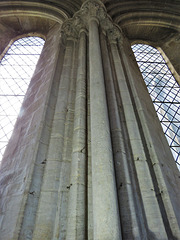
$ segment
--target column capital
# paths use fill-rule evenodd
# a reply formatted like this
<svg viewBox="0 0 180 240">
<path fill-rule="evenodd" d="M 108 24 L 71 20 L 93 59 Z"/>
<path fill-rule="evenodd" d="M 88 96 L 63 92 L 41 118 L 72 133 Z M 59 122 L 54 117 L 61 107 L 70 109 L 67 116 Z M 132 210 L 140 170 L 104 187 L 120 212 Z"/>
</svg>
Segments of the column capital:
<svg viewBox="0 0 180 240">
<path fill-rule="evenodd" d="M 101 28 L 107 35 L 110 42 L 113 43 L 118 42 L 121 46 L 123 41 L 123 36 L 122 31 L 118 25 L 114 24 L 111 18 L 107 13 L 106 9 L 103 3 L 99 0 L 86 0 L 82 5 L 81 9 L 77 12 L 74 14 L 73 18 L 67 20 L 63 23 L 62 27 L 62 31 L 64 35 L 64 40 L 69 39 L 75 40 L 78 39 L 79 33 L 83 31 L 88 32 L 89 25 L 89 21 L 94 20 L 99 24 Z"/>
<path fill-rule="evenodd" d="M 107 29 L 107 35 L 110 43 L 118 43 L 116 42 L 120 43 L 121 46 L 123 42 L 123 35 L 121 29 L 120 30 L 119 26 L 113 24 L 113 26 L 111 28 Z"/>
<path fill-rule="evenodd" d="M 84 2 L 81 8 L 83 16 L 85 17 L 88 22 L 92 19 L 94 19 L 98 22 L 99 22 L 104 18 L 105 18 L 107 14 L 106 11 L 104 4 L 99 0 L 88 0 Z"/>
<path fill-rule="evenodd" d="M 78 34 L 76 28 L 74 28 L 73 23 L 73 19 L 71 18 L 72 19 L 67 19 L 62 25 L 61 31 L 63 35 L 63 39 L 65 43 L 66 40 L 71 40 L 69 39 L 76 40 L 78 36 Z"/>
<path fill-rule="evenodd" d="M 87 25 L 88 25 L 88 22 L 93 19 L 97 21 L 99 24 L 101 28 L 107 35 L 110 42 L 114 42 L 122 44 L 123 36 L 122 31 L 118 25 L 114 24 L 111 18 L 107 13 L 106 9 L 103 3 L 99 0 L 88 0 L 83 3 L 80 12 L 81 10 L 82 18 Z"/>
<path fill-rule="evenodd" d="M 70 40 L 76 41 L 78 38 L 80 32 L 85 31 L 87 34 L 86 26 L 82 18 L 81 11 L 78 11 L 71 19 L 67 19 L 62 25 L 61 31 L 63 34 L 63 41 Z"/>
<path fill-rule="evenodd" d="M 74 14 L 73 19 L 73 24 L 76 29 L 79 35 L 83 30 L 87 35 L 87 30 L 86 23 L 83 18 L 82 10 L 78 11 L 78 12 Z"/>
</svg>

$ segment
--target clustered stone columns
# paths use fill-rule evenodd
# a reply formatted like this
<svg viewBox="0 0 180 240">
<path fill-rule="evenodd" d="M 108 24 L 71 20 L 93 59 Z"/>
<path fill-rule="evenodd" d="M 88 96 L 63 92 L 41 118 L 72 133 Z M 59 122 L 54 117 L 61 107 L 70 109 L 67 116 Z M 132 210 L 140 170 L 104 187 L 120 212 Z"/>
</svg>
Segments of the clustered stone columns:
<svg viewBox="0 0 180 240">
<path fill-rule="evenodd" d="M 116 187 L 113 160 L 110 131 L 107 107 L 106 95 L 105 91 L 104 78 L 101 54 L 98 27 L 98 21 L 92 16 L 89 21 L 89 48 L 90 70 L 90 84 L 91 128 L 91 136 L 92 168 L 93 210 L 94 238 L 97 239 L 103 238 L 107 240 L 110 236 L 114 239 L 121 239 L 120 230 L 120 222 L 118 210 Z"/>
<path fill-rule="evenodd" d="M 77 84 L 75 108 L 75 118 L 74 135 L 73 141 L 76 147 L 77 146 L 79 141 L 79 150 L 76 148 L 77 153 L 73 152 L 71 175 L 71 179 L 73 183 L 70 190 L 69 207 L 68 229 L 67 233 L 68 239 L 75 239 L 78 234 L 78 239 L 85 239 L 85 226 L 82 221 L 84 219 L 85 214 L 82 207 L 85 203 L 84 192 L 85 181 L 86 151 L 86 139 L 84 129 L 85 131 L 85 119 L 86 113 L 85 102 L 85 94 L 84 97 L 86 82 L 86 65 L 81 62 L 85 61 L 86 52 L 83 46 L 85 35 L 83 31 L 84 37 L 83 39 L 80 24 L 84 27 L 81 22 L 83 19 L 89 34 L 89 66 L 90 88 L 90 111 L 91 133 L 92 174 L 92 178 L 93 226 L 93 237 L 96 239 L 107 239 L 112 237 L 114 239 L 121 239 L 120 222 L 118 210 L 116 187 L 114 169 L 109 123 L 109 122 L 104 81 L 104 77 L 100 45 L 99 26 L 98 11 L 103 9 L 101 7 L 97 1 L 88 1 L 83 6 L 81 11 L 74 16 L 77 33 L 80 28 L 79 53 L 79 62 L 77 80 Z M 81 107 L 82 115 L 82 120 L 77 107 L 77 112 L 76 109 L 77 99 L 81 97 L 82 105 L 85 107 Z M 79 85 L 78 81 L 80 77 L 85 81 L 81 81 L 82 87 L 84 92 L 79 93 L 78 89 Z M 76 121 L 81 123 L 81 125 L 76 126 Z M 78 212 L 78 205 L 79 207 L 79 215 Z M 82 57 L 84 54 L 84 60 Z"/>
<path fill-rule="evenodd" d="M 82 6 L 81 10 L 74 15 L 71 27 L 76 33 L 81 32 L 79 36 L 79 56 L 77 82 L 75 109 L 75 120 L 73 141 L 75 146 L 79 144 L 79 148 L 76 147 L 77 153 L 72 152 L 71 178 L 71 185 L 69 199 L 69 206 L 67 232 L 68 239 L 84 239 L 91 236 L 86 233 L 86 227 L 89 223 L 85 223 L 88 218 L 84 205 L 92 208 L 93 222 L 93 239 L 121 239 L 122 237 L 128 239 L 135 238 L 140 239 L 155 236 L 160 239 L 166 239 L 172 235 L 171 231 L 164 224 L 165 218 L 162 217 L 164 211 L 160 205 L 160 201 L 156 196 L 158 190 L 154 191 L 154 183 L 147 159 L 147 156 L 139 127 L 135 110 L 133 106 L 132 94 L 128 84 L 126 70 L 124 66 L 127 60 L 127 56 L 124 52 L 124 45 L 125 39 L 119 27 L 115 25 L 107 14 L 102 2 L 97 0 L 91 0 L 85 2 Z M 88 164 L 87 155 L 87 137 L 86 132 L 90 131 L 91 139 L 90 147 L 91 151 L 91 157 L 90 161 L 92 173 L 92 205 L 88 205 L 91 199 L 86 199 L 87 184 L 87 180 L 85 176 L 88 172 L 86 168 Z M 87 130 L 87 108 L 85 100 L 88 101 L 88 91 L 90 92 L 90 125 Z M 82 71 L 81 77 L 84 81 L 83 88 L 83 93 L 79 93 L 79 71 Z M 89 55 L 85 49 L 86 35 L 89 48 Z M 177 225 L 171 226 L 175 229 L 173 234 L 177 236 Z M 83 104 L 80 111 L 77 106 Z M 77 120 L 80 125 L 75 125 Z M 78 98 L 82 100 L 77 103 Z M 84 37 L 82 41 L 82 31 Z M 137 193 L 141 192 L 141 196 Z M 82 55 L 83 50 L 84 60 Z M 84 225 L 82 222 L 84 218 Z"/>
<path fill-rule="evenodd" d="M 170 176 L 165 170 L 165 164 L 161 167 L 157 148 L 154 143 L 153 135 L 149 129 L 145 106 L 143 106 L 142 99 L 148 96 L 143 85 L 140 86 L 141 78 L 137 79 L 139 74 L 134 74 L 137 69 L 130 57 L 129 50 L 129 43 L 118 26 L 114 24 L 112 20 L 108 15 L 104 6 L 100 0 L 86 0 L 80 9 L 72 18 L 65 21 L 61 28 L 61 47 L 60 51 L 64 51 L 63 60 L 56 62 L 56 71 L 55 78 L 58 83 L 54 85 L 55 97 L 51 92 L 53 100 L 51 115 L 52 119 L 47 127 L 41 133 L 43 139 L 46 135 L 46 152 L 41 149 L 40 154 L 36 156 L 32 172 L 30 187 L 24 193 L 23 204 L 21 208 L 21 217 L 18 221 L 13 239 L 23 240 L 27 239 L 40 240 L 44 239 L 63 240 L 109 240 L 156 239 L 160 240 L 171 239 L 180 239 L 180 236 L 176 211 L 178 203 L 175 199 L 176 180 L 169 186 L 167 180 Z M 48 110 L 45 117 L 50 118 Z M 51 101 L 47 104 L 51 105 Z"/>
<path fill-rule="evenodd" d="M 121 106 L 118 104 L 119 100 L 117 98 L 116 93 L 119 94 L 116 90 L 117 88 L 114 83 L 113 78 L 113 70 L 111 67 L 111 62 L 108 49 L 106 38 L 104 34 L 101 34 L 101 45 L 103 49 L 102 55 L 103 59 L 105 82 L 107 97 L 109 113 L 110 117 L 110 122 L 112 143 L 114 156 L 114 161 L 116 173 L 116 178 L 117 186 L 121 186 L 121 188 L 117 188 L 118 195 L 119 207 L 121 204 L 121 223 L 125 228 L 129 229 L 129 222 L 132 222 L 133 226 L 134 226 L 133 231 L 133 235 L 140 238 L 141 234 L 140 235 L 140 230 L 138 226 L 138 221 L 136 214 L 127 215 L 128 209 L 129 209 L 131 213 L 135 213 L 136 209 L 136 200 L 128 201 L 128 199 L 134 199 L 133 185 L 132 178 L 130 175 L 128 163 L 129 158 L 125 142 L 126 140 L 123 134 L 123 115 L 119 115 L 119 111 L 118 107 Z M 123 183 L 125 178 L 126 179 L 125 183 L 123 187 L 127 190 L 127 195 L 123 194 L 122 187 L 122 181 Z M 109 40 L 115 44 L 117 43 L 116 38 Z M 110 33 L 111 37 L 112 37 L 112 32 Z M 113 36 L 117 36 L 116 34 Z"/>
</svg>

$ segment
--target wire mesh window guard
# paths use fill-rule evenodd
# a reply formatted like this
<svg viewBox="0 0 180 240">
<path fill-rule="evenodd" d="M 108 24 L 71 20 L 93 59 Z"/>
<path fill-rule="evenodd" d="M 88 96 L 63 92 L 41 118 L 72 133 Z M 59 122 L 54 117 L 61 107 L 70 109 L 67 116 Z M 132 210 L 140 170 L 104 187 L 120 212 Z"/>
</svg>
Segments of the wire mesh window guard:
<svg viewBox="0 0 180 240">
<path fill-rule="evenodd" d="M 152 100 L 163 129 L 165 135 L 167 139 L 173 155 L 179 169 L 180 171 L 180 87 L 179 85 L 173 76 L 161 54 L 157 49 L 145 44 L 136 44 L 132 46 L 132 49 L 141 72 L 144 80 L 147 86 L 147 88 Z"/>
<path fill-rule="evenodd" d="M 44 39 L 37 37 L 26 37 L 18 40 L 13 43 L 5 55 L 0 62 L 0 162 L 8 142 L 10 138 L 19 112 L 26 92 L 31 78 L 34 71 L 41 52 L 44 44 Z"/>
</svg>

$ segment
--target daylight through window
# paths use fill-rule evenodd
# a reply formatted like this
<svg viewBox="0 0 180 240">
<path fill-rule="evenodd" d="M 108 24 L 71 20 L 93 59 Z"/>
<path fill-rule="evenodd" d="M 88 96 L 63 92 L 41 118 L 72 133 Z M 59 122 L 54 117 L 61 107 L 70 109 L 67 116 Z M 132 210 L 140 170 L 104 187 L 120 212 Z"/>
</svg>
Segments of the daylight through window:
<svg viewBox="0 0 180 240">
<path fill-rule="evenodd" d="M 148 45 L 140 44 L 136 44 L 132 46 L 132 48 L 137 62 L 145 82 L 148 90 L 153 102 L 164 132 L 169 144 L 178 167 L 180 170 L 180 87 L 179 85 L 173 76 L 167 65 L 165 61 L 158 50 Z"/>
<path fill-rule="evenodd" d="M 44 39 L 37 37 L 26 37 L 18 40 L 13 43 L 3 58 L 0 63 L 0 161 L 1 161 L 4 151 L 8 142 L 10 138 L 21 106 L 26 92 L 38 60 L 44 44 Z"/>
</svg>

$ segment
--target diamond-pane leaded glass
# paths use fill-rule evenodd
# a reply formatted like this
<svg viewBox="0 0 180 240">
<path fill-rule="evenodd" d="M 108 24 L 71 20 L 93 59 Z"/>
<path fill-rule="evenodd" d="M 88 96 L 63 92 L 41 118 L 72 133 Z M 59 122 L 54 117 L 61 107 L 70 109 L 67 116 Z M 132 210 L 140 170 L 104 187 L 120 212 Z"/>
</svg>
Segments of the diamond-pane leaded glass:
<svg viewBox="0 0 180 240">
<path fill-rule="evenodd" d="M 26 37 L 18 40 L 13 43 L 3 58 L 0 63 L 0 162 L 5 149 L 5 148 L 11 136 L 13 129 L 15 123 L 23 100 L 29 84 L 31 78 L 34 71 L 41 52 L 44 44 L 44 40 L 38 37 Z"/>
<path fill-rule="evenodd" d="M 148 45 L 140 44 L 136 44 L 132 46 L 132 48 L 137 62 L 153 102 L 164 132 L 169 144 L 178 167 L 180 170 L 180 87 L 179 85 L 173 76 L 166 63 L 162 56 L 158 50 Z"/>
</svg>

